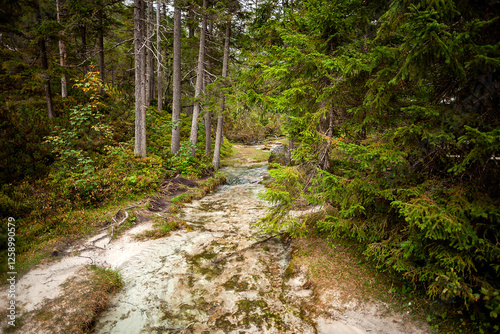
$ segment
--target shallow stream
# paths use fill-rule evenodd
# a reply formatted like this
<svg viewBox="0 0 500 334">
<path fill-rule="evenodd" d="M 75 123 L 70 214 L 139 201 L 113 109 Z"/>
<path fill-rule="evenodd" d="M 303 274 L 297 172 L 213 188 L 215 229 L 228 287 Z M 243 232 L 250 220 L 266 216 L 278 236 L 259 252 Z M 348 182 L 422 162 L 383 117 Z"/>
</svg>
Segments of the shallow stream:
<svg viewBox="0 0 500 334">
<path fill-rule="evenodd" d="M 257 193 L 265 188 L 260 182 L 268 176 L 267 165 L 262 163 L 248 166 L 226 168 L 222 170 L 227 178 L 227 183 L 202 199 L 186 205 L 179 216 L 194 229 L 190 231 L 178 231 L 165 238 L 156 240 L 118 268 L 124 281 L 124 287 L 112 300 L 110 306 L 97 322 L 95 332 L 102 333 L 316 333 L 315 325 L 292 300 L 289 285 L 284 283 L 284 274 L 289 262 L 290 249 L 275 237 L 255 245 L 266 237 L 251 225 L 266 214 L 267 203 L 257 198 Z M 309 292 L 305 289 L 300 296 L 307 297 Z"/>
</svg>

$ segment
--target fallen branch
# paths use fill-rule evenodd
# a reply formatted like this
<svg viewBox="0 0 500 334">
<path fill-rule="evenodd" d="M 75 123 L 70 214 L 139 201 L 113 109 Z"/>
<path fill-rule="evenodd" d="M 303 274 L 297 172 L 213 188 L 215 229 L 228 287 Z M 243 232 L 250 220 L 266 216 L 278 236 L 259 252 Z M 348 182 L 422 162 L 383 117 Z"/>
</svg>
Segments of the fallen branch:
<svg viewBox="0 0 500 334">
<path fill-rule="evenodd" d="M 72 252 L 72 253 L 77 252 L 85 252 L 91 250 L 99 249 L 101 250 L 105 250 L 105 248 L 91 244 L 93 245 L 84 245 L 84 248 L 81 248 L 77 250 Z"/>
<path fill-rule="evenodd" d="M 114 224 L 110 225 L 107 225 L 107 226 L 102 228 L 99 230 L 97 231 L 101 232 L 109 228 L 109 226 L 113 227 L 113 226 L 117 225 L 120 226 L 129 216 L 127 211 L 125 211 L 126 217 L 119 223 L 118 224 L 116 220 L 113 216 L 112 220 L 114 221 Z M 139 204 L 135 205 L 124 208 L 124 210 L 141 205 L 142 204 Z"/>
<path fill-rule="evenodd" d="M 91 260 L 91 264 L 94 264 L 94 262 L 93 258 L 87 256 L 79 255 L 77 256 L 80 257 L 87 258 Z"/>
<path fill-rule="evenodd" d="M 108 243 L 108 245 L 111 241 L 113 237 L 114 233 L 114 227 L 116 226 L 120 226 L 129 216 L 128 212 L 127 211 L 123 211 L 125 212 L 125 217 L 118 223 L 114 217 L 111 219 L 116 223 L 111 226 L 111 234 L 110 239 Z"/>
<path fill-rule="evenodd" d="M 234 252 L 228 255 L 218 259 L 214 260 L 210 261 L 215 264 L 227 259 L 235 255 L 245 251 L 257 245 L 265 242 L 274 237 L 276 236 L 274 235 L 272 235 L 270 236 L 254 243 L 249 246 Z M 281 232 L 278 234 L 282 235 L 283 233 Z"/>
<path fill-rule="evenodd" d="M 92 245 L 94 245 L 94 247 L 96 242 L 106 238 L 109 236 L 106 234 L 104 235 L 103 236 L 96 239 L 92 241 Z M 107 228 L 106 226 L 105 230 Z"/>
<path fill-rule="evenodd" d="M 125 218 L 121 219 L 123 220 L 118 223 L 117 222 L 113 216 L 112 220 L 116 223 L 112 226 L 120 226 L 129 216 L 128 212 L 127 211 L 123 211 L 125 212 Z"/>
</svg>

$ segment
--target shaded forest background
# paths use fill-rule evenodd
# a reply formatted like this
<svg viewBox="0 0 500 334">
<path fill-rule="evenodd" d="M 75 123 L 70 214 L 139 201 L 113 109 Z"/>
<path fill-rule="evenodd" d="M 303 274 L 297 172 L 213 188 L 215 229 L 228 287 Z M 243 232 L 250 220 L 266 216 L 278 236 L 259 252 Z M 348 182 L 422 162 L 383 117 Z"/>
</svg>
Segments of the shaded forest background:
<svg viewBox="0 0 500 334">
<path fill-rule="evenodd" d="M 144 0 L 146 38 L 143 43 L 145 69 L 146 158 L 134 153 L 136 108 L 134 97 L 136 90 L 134 37 L 134 2 L 110 0 L 0 0 L 0 132 L 2 147 L 0 154 L 0 216 L 15 217 L 19 225 L 21 255 L 36 263 L 35 250 L 54 241 L 54 235 L 69 235 L 90 230 L 74 213 L 141 196 L 155 190 L 165 177 L 181 173 L 192 177 L 211 173 L 218 112 L 225 121 L 223 155 L 230 154 L 230 141 L 256 142 L 275 135 L 287 134 L 292 157 L 288 166 L 279 166 L 271 172 L 276 180 L 263 196 L 274 204 L 272 212 L 259 224 L 269 232 L 287 231 L 297 237 L 312 227 L 327 237 L 346 237 L 354 240 L 379 269 L 397 273 L 430 298 L 451 305 L 454 313 L 471 331 L 498 332 L 500 307 L 500 194 L 499 3 L 493 0 L 397 0 L 207 1 L 150 2 Z M 173 94 L 174 7 L 181 11 L 181 121 L 172 120 Z M 286 211 L 304 203 L 322 205 L 326 213 L 315 221 L 295 221 Z M 207 18 L 204 67 L 200 75 L 198 60 L 203 18 Z M 191 145 L 193 108 L 200 103 L 200 129 Z M 228 75 L 223 75 L 224 41 L 229 24 L 230 36 Z M 180 150 L 171 150 L 172 128 L 180 125 Z M 198 96 L 196 80 L 203 84 Z"/>
</svg>

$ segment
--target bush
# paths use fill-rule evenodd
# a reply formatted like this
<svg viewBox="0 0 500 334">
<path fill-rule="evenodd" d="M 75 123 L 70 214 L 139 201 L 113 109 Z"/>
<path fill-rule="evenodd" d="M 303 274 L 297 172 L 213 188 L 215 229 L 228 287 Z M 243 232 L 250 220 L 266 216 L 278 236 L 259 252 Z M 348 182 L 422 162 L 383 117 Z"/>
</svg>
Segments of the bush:
<svg viewBox="0 0 500 334">
<path fill-rule="evenodd" d="M 274 169 L 268 171 L 274 179 L 268 186 L 268 189 L 261 193 L 259 193 L 259 197 L 273 204 L 269 209 L 271 212 L 257 222 L 256 226 L 262 229 L 267 233 L 286 233 L 293 237 L 301 237 L 305 235 L 306 231 L 306 227 L 304 222 L 289 214 L 289 211 L 294 209 L 298 206 L 303 194 L 302 189 L 304 181 L 304 175 L 293 167 L 283 167 L 277 164 L 273 164 Z"/>
<path fill-rule="evenodd" d="M 13 107 L 0 106 L 0 139 L 2 143 L 2 150 L 0 150 L 0 160 L 2 163 L 0 166 L 0 183 L 5 184 L 11 184 L 19 182 L 25 179 L 39 178 L 45 176 L 48 172 L 48 167 L 53 160 L 51 156 L 49 148 L 42 144 L 44 137 L 50 134 L 50 122 L 45 114 L 39 109 L 33 107 L 29 100 L 24 103 L 11 106 Z"/>
<path fill-rule="evenodd" d="M 451 175 L 446 178 L 430 177 L 416 184 L 411 177 L 411 167 L 404 152 L 390 143 L 376 143 L 363 145 L 338 143 L 330 171 L 323 171 L 314 179 L 311 200 L 332 206 L 335 211 L 317 225 L 321 230 L 335 237 L 348 237 L 357 241 L 364 250 L 364 254 L 373 259 L 379 269 L 390 269 L 402 274 L 406 279 L 424 287 L 430 297 L 456 303 L 474 312 L 472 316 L 480 325 L 498 326 L 498 314 L 500 310 L 500 287 L 497 282 L 500 275 L 500 248 L 497 237 L 500 233 L 500 203 L 488 194 L 480 192 L 473 184 L 460 182 Z"/>
<path fill-rule="evenodd" d="M 228 118 L 226 129 L 226 136 L 231 140 L 237 142 L 242 142 L 248 144 L 261 141 L 270 136 L 278 136 L 282 134 L 280 118 L 277 115 L 265 112 L 260 113 L 246 110 L 243 112 L 233 112 Z"/>
</svg>

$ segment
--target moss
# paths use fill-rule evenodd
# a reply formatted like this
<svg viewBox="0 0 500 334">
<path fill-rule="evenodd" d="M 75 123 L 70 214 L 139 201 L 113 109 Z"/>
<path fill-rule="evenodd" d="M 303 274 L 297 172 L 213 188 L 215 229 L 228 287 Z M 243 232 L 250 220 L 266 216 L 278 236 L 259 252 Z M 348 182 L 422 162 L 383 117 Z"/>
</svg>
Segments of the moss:
<svg viewBox="0 0 500 334">
<path fill-rule="evenodd" d="M 248 327 L 252 324 L 262 329 L 265 324 L 268 329 L 273 326 L 278 329 L 283 329 L 285 325 L 282 318 L 280 314 L 275 312 L 272 312 L 268 306 L 267 302 L 263 300 L 254 300 L 242 299 L 237 302 L 238 308 L 238 314 L 242 315 L 243 317 L 241 321 L 243 326 Z"/>
<path fill-rule="evenodd" d="M 186 260 L 192 266 L 194 271 L 204 276 L 209 281 L 223 273 L 224 265 L 225 261 L 222 261 L 215 264 L 209 261 L 216 258 L 217 254 L 212 250 L 207 250 Z"/>
<path fill-rule="evenodd" d="M 238 308 L 238 310 L 247 313 L 254 311 L 258 308 L 263 309 L 267 307 L 269 305 L 263 300 L 254 300 L 242 299 L 237 302 Z"/>
<path fill-rule="evenodd" d="M 292 277 L 295 272 L 295 270 L 293 260 L 289 262 L 289 264 L 284 273 L 284 278 L 287 279 Z"/>
<path fill-rule="evenodd" d="M 234 330 L 238 328 L 239 327 L 229 321 L 228 318 L 232 316 L 230 313 L 226 313 L 220 317 L 216 319 L 215 324 L 215 328 L 220 329 L 221 329 L 226 333 Z"/>
<path fill-rule="evenodd" d="M 259 282 L 257 281 L 261 280 L 261 276 L 259 275 L 253 275 L 252 277 L 255 281 Z"/>
<path fill-rule="evenodd" d="M 172 216 L 164 216 L 160 217 L 156 216 L 152 216 L 154 221 L 154 229 L 145 231 L 142 233 L 134 236 L 134 238 L 138 240 L 153 239 L 157 239 L 169 236 L 171 232 L 175 230 L 184 228 L 188 231 L 188 227 L 186 222 L 176 217 Z"/>
<path fill-rule="evenodd" d="M 54 316 L 52 312 L 48 311 L 41 311 L 36 315 L 37 320 L 41 321 L 45 321 L 50 319 Z"/>
<path fill-rule="evenodd" d="M 239 292 L 243 291 L 247 291 L 249 289 L 249 285 L 248 283 L 244 281 L 240 281 L 240 275 L 233 275 L 230 280 L 229 280 L 223 284 L 225 290 L 233 290 Z"/>
</svg>

